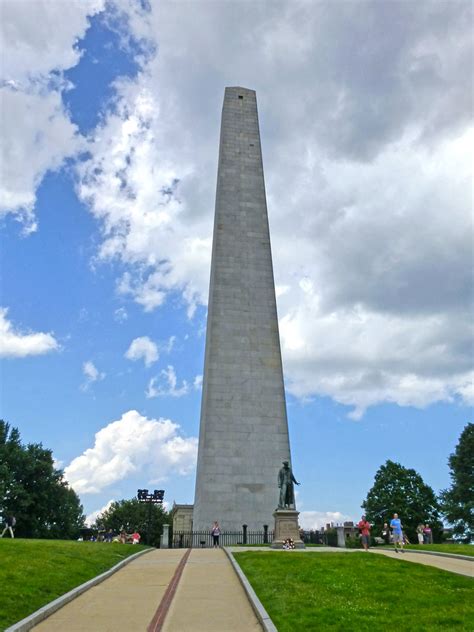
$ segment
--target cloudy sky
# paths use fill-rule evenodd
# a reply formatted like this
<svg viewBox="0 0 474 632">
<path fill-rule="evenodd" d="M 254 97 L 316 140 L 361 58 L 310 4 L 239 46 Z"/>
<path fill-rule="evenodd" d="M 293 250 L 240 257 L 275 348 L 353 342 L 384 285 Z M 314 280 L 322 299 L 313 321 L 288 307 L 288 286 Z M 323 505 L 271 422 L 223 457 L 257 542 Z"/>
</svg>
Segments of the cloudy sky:
<svg viewBox="0 0 474 632">
<path fill-rule="evenodd" d="M 298 500 L 304 526 L 356 516 L 377 469 L 388 457 L 416 469 L 436 491 L 450 484 L 446 460 L 465 424 L 473 417 L 472 282 L 472 3 L 461 1 L 388 2 L 348 1 L 297 2 L 97 0 L 1 0 L 2 56 L 1 64 L 2 148 L 0 194 L 1 250 L 1 415 L 29 440 L 49 446 L 90 515 L 113 499 L 133 497 L 138 487 L 164 487 L 168 502 L 193 502 L 220 117 L 224 86 L 239 85 L 257 90 L 294 469 L 301 483 Z"/>
</svg>

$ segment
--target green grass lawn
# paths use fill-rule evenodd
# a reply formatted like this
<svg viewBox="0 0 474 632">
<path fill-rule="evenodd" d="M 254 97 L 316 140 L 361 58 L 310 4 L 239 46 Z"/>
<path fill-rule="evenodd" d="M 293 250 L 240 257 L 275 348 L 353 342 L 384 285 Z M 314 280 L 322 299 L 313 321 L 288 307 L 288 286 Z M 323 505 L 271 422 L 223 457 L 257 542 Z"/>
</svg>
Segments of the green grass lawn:
<svg viewBox="0 0 474 632">
<path fill-rule="evenodd" d="M 110 568 L 123 559 L 145 548 L 141 546 L 68 541 L 13 539 L 0 539 L 0 631 L 18 621 L 61 595 Z"/>
<path fill-rule="evenodd" d="M 401 631 L 420 632 L 440 630 L 474 630 L 474 618 L 473 579 L 430 567 L 361 552 L 308 554 L 292 552 L 243 552 L 233 554 L 280 632 L 309 632 L 319 630 L 345 630 L 370 631 L 391 628 Z"/>
<path fill-rule="evenodd" d="M 447 553 L 467 555 L 474 557 L 474 546 L 469 545 L 465 544 L 433 544 L 429 545 L 409 545 L 405 547 L 408 551 L 410 549 L 431 551 Z"/>
</svg>

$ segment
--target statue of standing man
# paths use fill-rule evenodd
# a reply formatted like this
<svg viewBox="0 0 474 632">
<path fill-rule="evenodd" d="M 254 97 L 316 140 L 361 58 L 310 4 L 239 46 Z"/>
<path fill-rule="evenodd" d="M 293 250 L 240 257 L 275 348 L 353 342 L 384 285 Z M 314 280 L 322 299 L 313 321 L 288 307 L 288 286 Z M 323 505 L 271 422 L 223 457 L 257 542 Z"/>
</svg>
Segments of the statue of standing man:
<svg viewBox="0 0 474 632">
<path fill-rule="evenodd" d="M 288 461 L 283 461 L 283 467 L 279 470 L 278 477 L 278 486 L 280 490 L 278 509 L 295 509 L 295 502 L 294 487 L 293 483 L 299 485 L 294 476 Z"/>
</svg>

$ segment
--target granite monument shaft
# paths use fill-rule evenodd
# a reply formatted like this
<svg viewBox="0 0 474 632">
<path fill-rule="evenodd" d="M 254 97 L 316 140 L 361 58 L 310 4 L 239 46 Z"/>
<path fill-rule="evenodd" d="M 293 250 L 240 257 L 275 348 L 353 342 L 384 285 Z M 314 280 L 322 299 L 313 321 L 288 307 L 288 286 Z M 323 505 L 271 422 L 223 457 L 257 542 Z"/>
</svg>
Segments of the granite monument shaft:
<svg viewBox="0 0 474 632">
<path fill-rule="evenodd" d="M 262 530 L 265 524 L 272 528 L 274 511 L 278 503 L 277 477 L 282 460 L 290 460 L 290 450 L 266 199 L 256 99 L 255 91 L 239 87 L 226 88 L 222 112 L 206 344 L 193 526 L 194 530 L 209 529 L 216 519 L 224 530 L 241 530 L 243 523 L 251 530 Z"/>
</svg>

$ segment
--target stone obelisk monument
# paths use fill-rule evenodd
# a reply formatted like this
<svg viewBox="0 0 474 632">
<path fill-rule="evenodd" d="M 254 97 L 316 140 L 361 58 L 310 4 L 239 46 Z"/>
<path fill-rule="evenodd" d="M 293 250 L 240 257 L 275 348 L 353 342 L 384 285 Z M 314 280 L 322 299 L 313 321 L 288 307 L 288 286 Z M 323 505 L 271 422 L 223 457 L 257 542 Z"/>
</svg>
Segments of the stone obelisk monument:
<svg viewBox="0 0 474 632">
<path fill-rule="evenodd" d="M 208 530 L 216 519 L 223 530 L 241 530 L 245 523 L 249 530 L 263 530 L 263 524 L 273 528 L 273 513 L 278 503 L 278 473 L 283 460 L 290 460 L 289 439 L 265 190 L 256 99 L 255 91 L 239 87 L 225 89 L 222 115 L 210 288 L 196 486 L 193 522 L 193 530 Z"/>
</svg>

